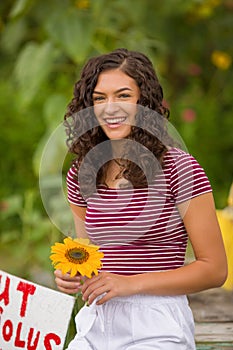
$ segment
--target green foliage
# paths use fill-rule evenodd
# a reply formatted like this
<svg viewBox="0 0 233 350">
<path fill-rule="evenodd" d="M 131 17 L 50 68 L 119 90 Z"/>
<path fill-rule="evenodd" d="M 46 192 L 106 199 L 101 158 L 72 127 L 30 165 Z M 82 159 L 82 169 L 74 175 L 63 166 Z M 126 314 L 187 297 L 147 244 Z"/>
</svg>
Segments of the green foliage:
<svg viewBox="0 0 233 350">
<path fill-rule="evenodd" d="M 27 44 L 20 52 L 16 62 L 14 74 L 19 92 L 20 94 L 19 99 L 22 105 L 28 105 L 39 92 L 50 72 L 56 55 L 56 51 L 52 45 L 48 40 L 40 44 L 32 42 Z"/>
<path fill-rule="evenodd" d="M 48 195 L 48 207 L 53 218 L 60 217 L 66 224 L 69 219 L 64 208 L 64 199 L 56 186 L 58 171 L 62 171 L 64 177 L 70 159 L 66 154 L 65 135 L 55 131 L 62 121 L 66 106 L 72 95 L 73 85 L 79 75 L 80 69 L 87 58 L 120 47 L 142 51 L 150 57 L 155 66 L 164 89 L 165 99 L 171 110 L 171 122 L 177 129 L 184 141 L 189 152 L 196 156 L 206 171 L 213 186 L 217 207 L 225 207 L 232 178 L 233 161 L 232 154 L 233 149 L 232 136 L 233 123 L 232 114 L 233 75 L 232 64 L 232 19 L 233 5 L 232 0 L 165 0 L 161 2 L 150 0 L 97 0 L 14 0 L 5 0 L 0 3 L 0 51 L 0 84 L 1 174 L 0 194 L 1 198 L 1 231 L 0 235 L 1 253 L 5 260 L 4 268 L 10 272 L 24 275 L 30 272 L 30 264 L 41 265 L 45 270 L 49 270 L 48 258 L 50 245 L 60 234 L 48 217 L 41 203 L 39 192 L 39 177 L 42 155 L 48 141 L 54 133 L 53 146 L 46 154 L 46 166 L 42 168 L 44 185 L 50 183 Z M 11 261 L 17 261 L 24 255 L 24 263 L 11 264 Z"/>
<path fill-rule="evenodd" d="M 54 242 L 54 240 L 60 240 L 60 234 L 51 223 L 49 219 L 44 215 L 42 210 L 38 206 L 38 194 L 34 191 L 28 190 L 23 196 L 16 194 L 9 197 L 1 203 L 1 219 L 4 229 L 0 236 L 1 250 L 1 255 L 0 260 L 1 264 L 1 268 L 28 279 L 38 281 L 32 272 L 38 267 L 43 271 L 51 271 L 51 265 L 49 261 L 50 247 Z M 12 221 L 14 222 L 14 226 L 12 225 Z"/>
</svg>

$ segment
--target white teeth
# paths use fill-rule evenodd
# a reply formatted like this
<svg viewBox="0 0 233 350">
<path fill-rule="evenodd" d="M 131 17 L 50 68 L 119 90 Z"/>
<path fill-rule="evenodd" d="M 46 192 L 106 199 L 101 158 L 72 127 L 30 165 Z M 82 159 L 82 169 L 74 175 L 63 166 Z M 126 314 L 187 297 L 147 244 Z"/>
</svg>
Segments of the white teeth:
<svg viewBox="0 0 233 350">
<path fill-rule="evenodd" d="M 113 118 L 105 119 L 105 121 L 109 124 L 116 124 L 124 122 L 126 118 L 124 117 L 120 117 L 118 118 Z"/>
</svg>

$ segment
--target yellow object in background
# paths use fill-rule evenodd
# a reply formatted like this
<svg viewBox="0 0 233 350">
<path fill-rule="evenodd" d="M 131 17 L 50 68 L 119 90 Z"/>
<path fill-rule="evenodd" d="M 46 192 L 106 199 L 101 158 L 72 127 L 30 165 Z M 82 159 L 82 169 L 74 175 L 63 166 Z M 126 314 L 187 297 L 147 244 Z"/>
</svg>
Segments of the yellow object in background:
<svg viewBox="0 0 233 350">
<path fill-rule="evenodd" d="M 232 183 L 228 199 L 228 206 L 221 210 L 217 210 L 217 215 L 220 226 L 222 233 L 223 238 L 226 252 L 228 261 L 228 277 L 226 281 L 223 286 L 226 290 L 233 290 L 233 183 Z"/>
</svg>

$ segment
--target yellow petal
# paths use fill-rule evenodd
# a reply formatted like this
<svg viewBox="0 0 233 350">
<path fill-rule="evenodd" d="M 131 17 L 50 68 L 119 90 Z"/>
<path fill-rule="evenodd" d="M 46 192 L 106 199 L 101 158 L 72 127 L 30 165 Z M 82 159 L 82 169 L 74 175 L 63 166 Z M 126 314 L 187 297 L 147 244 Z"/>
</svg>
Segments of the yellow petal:
<svg viewBox="0 0 233 350">
<path fill-rule="evenodd" d="M 99 247 L 91 244 L 89 239 L 80 238 L 78 239 L 73 239 L 70 237 L 68 237 L 63 240 L 63 243 L 56 242 L 54 246 L 51 247 L 51 253 L 50 258 L 54 267 L 61 270 L 63 274 L 70 272 L 71 276 L 75 276 L 79 272 L 82 276 L 86 276 L 90 278 L 94 274 L 98 275 L 98 271 L 102 266 L 101 258 L 105 257 L 103 253 L 98 251 Z M 81 256 L 78 255 L 79 251 Z"/>
</svg>

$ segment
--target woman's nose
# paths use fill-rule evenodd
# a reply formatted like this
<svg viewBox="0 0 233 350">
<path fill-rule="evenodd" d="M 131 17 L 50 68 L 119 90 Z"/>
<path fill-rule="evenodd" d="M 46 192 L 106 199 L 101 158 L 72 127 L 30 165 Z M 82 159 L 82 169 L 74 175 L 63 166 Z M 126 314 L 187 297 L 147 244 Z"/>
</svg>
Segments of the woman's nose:
<svg viewBox="0 0 233 350">
<path fill-rule="evenodd" d="M 119 111 L 119 103 L 115 102 L 111 100 L 107 102 L 104 107 L 104 111 L 107 115 L 111 116 L 109 115 L 114 115 L 115 113 Z"/>
</svg>

